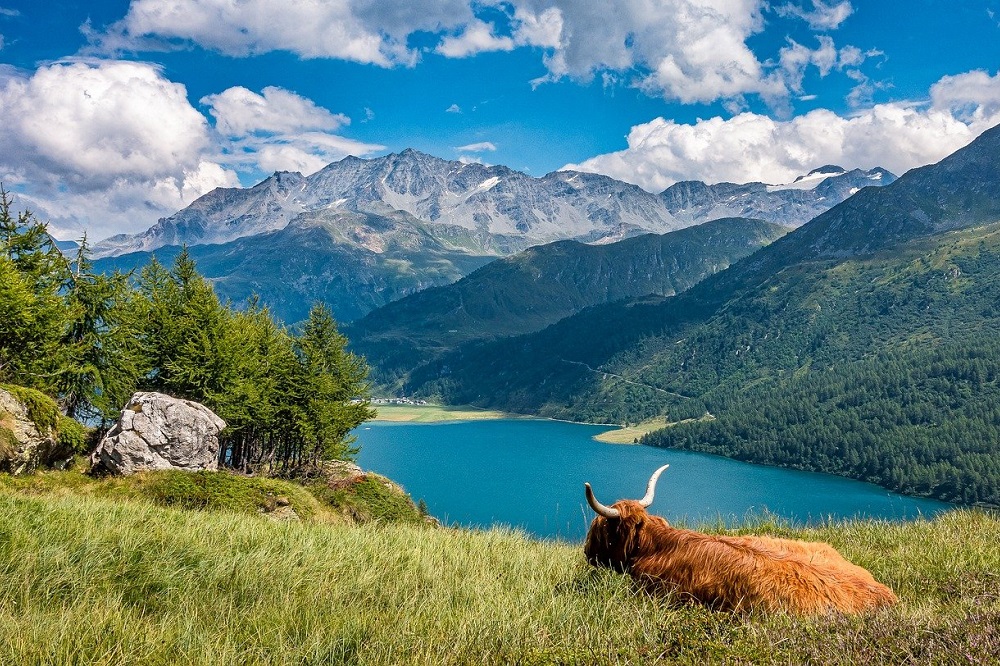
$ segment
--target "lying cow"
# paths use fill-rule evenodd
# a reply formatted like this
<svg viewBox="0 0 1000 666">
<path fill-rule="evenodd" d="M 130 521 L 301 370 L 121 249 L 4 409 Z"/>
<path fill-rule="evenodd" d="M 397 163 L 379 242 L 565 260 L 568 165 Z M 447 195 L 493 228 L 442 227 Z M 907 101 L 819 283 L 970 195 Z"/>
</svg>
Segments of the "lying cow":
<svg viewBox="0 0 1000 666">
<path fill-rule="evenodd" d="M 712 536 L 689 530 L 673 528 L 663 518 L 647 514 L 653 499 L 657 480 L 668 464 L 655 471 L 649 481 L 645 497 L 640 500 L 620 500 L 609 508 L 597 501 L 589 483 L 585 484 L 588 503 L 597 514 L 587 535 L 584 551 L 589 563 L 627 573 L 649 591 L 673 591 L 681 596 L 720 610 L 744 611 L 754 609 L 770 611 L 784 610 L 805 614 L 832 611 L 856 613 L 894 604 L 898 599 L 889 588 L 876 581 L 868 571 L 849 562 L 828 544 L 764 537 Z"/>
</svg>

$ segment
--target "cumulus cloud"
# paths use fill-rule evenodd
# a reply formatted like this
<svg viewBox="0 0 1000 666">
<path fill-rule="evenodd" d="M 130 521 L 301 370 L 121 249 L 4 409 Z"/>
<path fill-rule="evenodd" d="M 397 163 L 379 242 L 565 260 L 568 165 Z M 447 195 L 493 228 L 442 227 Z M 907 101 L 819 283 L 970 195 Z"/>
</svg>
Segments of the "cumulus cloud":
<svg viewBox="0 0 1000 666">
<path fill-rule="evenodd" d="M 747 39 L 763 29 L 762 12 L 766 4 L 761 0 L 683 0 L 657 5 L 639 0 L 625 0 L 616 4 L 612 12 L 606 6 L 584 0 L 520 0 L 517 4 L 524 26 L 530 26 L 537 42 L 541 34 L 551 48 L 544 59 L 549 72 L 545 80 L 552 80 L 567 76 L 586 80 L 603 71 L 636 71 L 636 84 L 648 92 L 685 103 L 706 102 L 748 94 L 759 94 L 766 98 L 782 97 L 786 92 L 779 78 L 770 75 L 763 64 L 746 44 Z"/>
<path fill-rule="evenodd" d="M 496 151 L 497 149 L 496 145 L 491 142 L 485 141 L 487 142 L 481 142 L 469 144 L 462 146 L 456 147 L 455 150 L 461 152 L 473 152 Z"/>
<path fill-rule="evenodd" d="M 161 48 L 174 48 L 192 43 L 233 56 L 245 56 L 277 50 L 289 51 L 305 58 L 335 58 L 384 66 L 414 64 L 419 54 L 407 46 L 407 37 L 417 31 L 435 32 L 462 28 L 474 19 L 468 0 L 346 0 L 275 2 L 269 0 L 132 0 L 126 16 L 103 31 L 88 30 L 93 48 L 102 53 Z"/>
<path fill-rule="evenodd" d="M 0 129 L 6 148 L 3 160 L 68 179 L 85 186 L 102 187 L 119 178 L 154 178 L 197 165 L 209 139 L 206 119 L 187 103 L 185 86 L 166 80 L 157 67 L 141 63 L 109 61 L 98 63 L 75 62 L 41 67 L 31 77 L 8 77 L 0 93 L 0 114 L 6 120 Z"/>
<path fill-rule="evenodd" d="M 243 171 L 257 169 L 264 172 L 295 171 L 308 175 L 332 162 L 351 154 L 360 156 L 383 149 L 383 146 L 361 143 L 332 133 L 349 124 L 351 120 L 344 114 L 336 114 L 295 93 L 276 87 L 265 87 L 260 94 L 238 86 L 203 98 L 199 101 L 208 107 L 218 133 L 222 135 L 223 159 Z"/>
<path fill-rule="evenodd" d="M 256 132 L 275 133 L 284 133 L 308 130 L 321 130 L 334 131 L 350 122 L 346 115 L 333 113 L 316 105 L 313 101 L 281 88 L 270 86 L 263 89 L 260 95 L 243 87 L 237 86 L 216 94 L 203 97 L 200 102 L 210 107 L 210 114 L 216 119 L 216 128 L 222 133 L 232 136 L 248 135 Z"/>
<path fill-rule="evenodd" d="M 13 186 L 40 212 L 52 219 L 53 229 L 76 237 L 88 226 L 94 239 L 122 230 L 136 231 L 149 225 L 160 215 L 169 214 L 217 186 L 238 184 L 236 174 L 207 157 L 212 144 L 207 120 L 188 103 L 185 87 L 166 79 L 157 67 L 144 63 L 109 61 L 59 63 L 41 67 L 31 75 L 7 69 L 0 78 L 0 140 L 6 148 L 0 156 L 0 179 Z"/>
<path fill-rule="evenodd" d="M 495 51 L 512 51 L 515 45 L 513 38 L 505 36 L 498 36 L 494 33 L 495 27 L 478 19 L 476 19 L 465 25 L 459 34 L 445 36 L 435 50 L 438 53 L 447 57 L 462 58 L 482 52 Z"/>
<path fill-rule="evenodd" d="M 931 87 L 930 95 L 933 108 L 949 111 L 964 122 L 979 124 L 989 123 L 1000 114 L 1000 71 L 991 77 L 985 70 L 977 70 L 953 76 L 945 76 Z"/>
<path fill-rule="evenodd" d="M 121 229 L 136 230 L 146 227 L 159 215 L 172 212 L 216 186 L 237 184 L 236 174 L 205 157 L 212 145 L 207 121 L 188 103 L 184 86 L 167 80 L 157 67 L 143 63 L 108 61 L 55 63 L 29 74 L 6 69 L 0 77 L 0 140 L 6 149 L 0 155 L 0 179 L 17 189 L 39 211 L 51 216 L 54 229 L 70 232 L 91 225 L 92 239 Z"/>
<path fill-rule="evenodd" d="M 824 0 L 813 0 L 811 9 L 795 4 L 789 4 L 777 7 L 776 10 L 779 15 L 790 16 L 795 16 L 804 20 L 815 30 L 834 30 L 855 11 L 848 0 L 843 0 L 839 2 L 828 2 Z"/>
<path fill-rule="evenodd" d="M 846 118 L 822 108 L 783 122 L 755 113 L 743 113 L 728 119 L 717 117 L 685 125 L 661 118 L 631 128 L 625 150 L 598 156 L 563 168 L 601 173 L 634 183 L 650 191 L 660 191 L 679 180 L 786 183 L 822 164 L 835 163 L 849 168 L 882 166 L 898 173 L 938 160 L 970 142 L 984 130 L 1000 122 L 1000 73 L 991 77 L 987 72 L 971 72 L 941 79 L 931 90 L 931 101 L 920 104 L 895 103 L 878 105 Z"/>
<path fill-rule="evenodd" d="M 408 45 L 414 34 L 432 42 L 427 50 L 449 58 L 463 58 L 490 51 L 508 51 L 522 46 L 538 49 L 547 73 L 531 82 L 536 85 L 566 77 L 587 81 L 610 72 L 653 95 L 686 103 L 706 103 L 725 99 L 738 106 L 743 96 L 758 95 L 773 105 L 782 105 L 790 93 L 771 53 L 759 58 L 746 42 L 765 29 L 764 14 L 773 10 L 768 0 L 679 0 L 652 3 L 647 0 L 620 0 L 611 7 L 588 0 L 339 0 L 277 3 L 263 0 L 133 0 L 125 17 L 103 30 L 87 28 L 92 51 L 103 54 L 139 50 L 181 48 L 194 44 L 238 57 L 282 49 L 305 58 L 335 58 L 387 67 L 416 65 L 423 52 Z M 802 18 L 815 30 L 832 30 L 854 11 L 849 1 L 814 0 L 807 6 L 792 3 L 777 8 L 777 14 Z M 487 21 L 487 11 L 506 13 L 505 20 Z"/>
<path fill-rule="evenodd" d="M 102 189 L 85 191 L 75 188 L 64 188 L 57 191 L 29 187 L 18 191 L 18 208 L 29 207 L 40 219 L 48 222 L 50 232 L 58 238 L 78 240 L 86 233 L 91 242 L 119 233 L 134 233 L 145 229 L 159 217 L 170 214 L 190 204 L 193 200 L 217 187 L 238 187 L 240 183 L 235 173 L 213 162 L 203 161 L 191 168 L 183 169 L 178 176 L 166 176 L 152 180 L 119 179 Z"/>
<path fill-rule="evenodd" d="M 260 93 L 236 87 L 202 99 L 216 126 L 188 102 L 186 87 L 165 78 L 161 69 L 148 63 L 116 61 L 72 61 L 43 66 L 31 74 L 0 66 L 0 140 L 5 149 L 0 155 L 0 180 L 50 223 L 59 237 L 79 237 L 86 229 L 94 240 L 116 233 L 140 231 L 218 186 L 239 186 L 239 172 L 254 181 L 261 171 L 292 170 L 310 173 L 348 154 L 362 155 L 382 148 L 333 134 L 350 122 L 345 115 L 333 113 L 294 93 L 278 88 L 266 88 Z"/>
</svg>

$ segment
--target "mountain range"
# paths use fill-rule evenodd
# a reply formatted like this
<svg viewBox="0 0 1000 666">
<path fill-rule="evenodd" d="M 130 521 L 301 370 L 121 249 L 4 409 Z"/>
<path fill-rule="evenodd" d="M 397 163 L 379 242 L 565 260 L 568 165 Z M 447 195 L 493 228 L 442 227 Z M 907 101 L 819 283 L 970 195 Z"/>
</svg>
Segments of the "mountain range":
<svg viewBox="0 0 1000 666">
<path fill-rule="evenodd" d="M 538 178 L 500 166 L 448 161 L 410 149 L 375 159 L 344 158 L 305 178 L 300 173 L 278 172 L 251 188 L 218 188 L 140 234 L 113 236 L 94 245 L 94 256 L 98 258 L 174 245 L 218 244 L 282 229 L 299 216 L 326 212 L 357 212 L 380 215 L 404 212 L 432 226 L 457 227 L 479 235 L 485 248 L 502 252 L 509 242 L 505 238 L 520 239 L 511 249 L 569 238 L 586 242 L 607 242 L 642 233 L 663 233 L 720 217 L 749 217 L 795 227 L 866 186 L 888 184 L 896 177 L 883 169 L 846 171 L 836 166 L 822 167 L 788 185 L 681 182 L 656 195 L 636 186 L 601 175 L 572 171 L 557 171 Z M 489 237 L 502 239 L 491 244 Z"/>
<path fill-rule="evenodd" d="M 373 159 L 345 158 L 309 176 L 280 171 L 251 188 L 218 188 L 140 234 L 113 236 L 92 247 L 98 270 L 133 269 L 148 263 L 154 251 L 162 261 L 188 246 L 202 273 L 212 279 L 220 295 L 238 303 L 255 294 L 287 323 L 302 320 L 313 300 L 326 302 L 340 321 L 352 321 L 385 304 L 428 287 L 449 284 L 490 261 L 544 243 L 567 240 L 601 244 L 649 233 L 661 234 L 722 217 L 750 217 L 793 227 L 866 186 L 888 184 L 895 176 L 882 169 L 845 171 L 835 166 L 822 167 L 788 185 L 680 183 L 657 195 L 602 175 L 562 170 L 537 178 L 503 167 L 443 160 L 412 150 Z"/>
</svg>

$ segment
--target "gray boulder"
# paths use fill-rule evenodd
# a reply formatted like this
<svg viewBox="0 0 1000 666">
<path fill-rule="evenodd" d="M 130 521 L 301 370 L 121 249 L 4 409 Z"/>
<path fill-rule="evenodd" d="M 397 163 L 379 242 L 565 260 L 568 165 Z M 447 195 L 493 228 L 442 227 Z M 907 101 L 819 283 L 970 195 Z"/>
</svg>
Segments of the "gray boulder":
<svg viewBox="0 0 1000 666">
<path fill-rule="evenodd" d="M 155 392 L 136 392 L 123 409 L 119 420 L 103 439 L 93 454 L 92 459 L 95 469 L 125 475 L 144 470 L 178 469 L 187 471 L 214 470 L 218 469 L 219 433 L 227 424 L 208 408 L 197 402 L 175 398 Z"/>
<path fill-rule="evenodd" d="M 7 390 L 0 389 L 0 472 L 15 474 L 31 472 L 40 467 L 63 463 L 72 456 L 72 450 L 60 444 L 55 426 L 38 425 L 31 417 L 27 405 Z M 53 412 L 58 411 L 54 401 L 50 406 Z"/>
</svg>

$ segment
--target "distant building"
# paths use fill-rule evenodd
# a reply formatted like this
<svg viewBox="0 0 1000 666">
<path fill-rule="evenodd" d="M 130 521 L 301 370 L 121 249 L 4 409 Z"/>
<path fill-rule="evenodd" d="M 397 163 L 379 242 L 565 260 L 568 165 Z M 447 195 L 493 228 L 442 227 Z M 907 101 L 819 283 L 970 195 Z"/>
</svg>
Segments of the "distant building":
<svg viewBox="0 0 1000 666">
<path fill-rule="evenodd" d="M 418 405 L 420 406 L 428 404 L 426 400 L 404 397 L 382 397 L 380 398 L 372 398 L 371 403 L 375 405 Z"/>
</svg>

